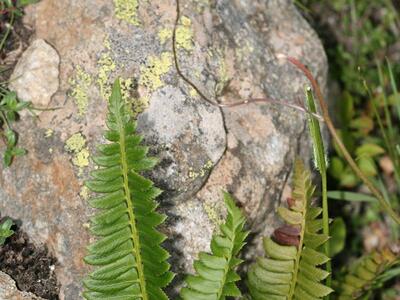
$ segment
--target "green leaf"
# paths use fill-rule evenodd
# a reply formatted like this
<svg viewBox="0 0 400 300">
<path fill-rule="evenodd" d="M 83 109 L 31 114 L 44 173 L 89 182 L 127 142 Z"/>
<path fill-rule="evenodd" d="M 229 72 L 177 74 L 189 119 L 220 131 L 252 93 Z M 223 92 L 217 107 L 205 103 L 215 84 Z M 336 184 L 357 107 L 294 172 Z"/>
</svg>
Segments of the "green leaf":
<svg viewBox="0 0 400 300">
<path fill-rule="evenodd" d="M 88 188 L 99 195 L 90 201 L 91 206 L 100 210 L 97 215 L 91 218 L 91 232 L 98 237 L 97 241 L 88 246 L 88 254 L 85 259 L 86 263 L 97 266 L 84 283 L 86 289 L 83 295 L 87 299 L 128 299 L 159 300 L 168 299 L 162 289 L 172 280 L 173 275 L 169 270 L 170 266 L 166 261 L 170 254 L 159 245 L 167 238 L 155 228 L 164 222 L 166 217 L 155 211 L 157 204 L 154 199 L 160 194 L 160 190 L 154 187 L 152 182 L 139 174 L 143 165 L 149 166 L 148 160 L 155 161 L 147 156 L 147 148 L 139 145 L 141 138 L 134 133 L 135 125 L 121 95 L 119 80 L 114 83 L 108 107 L 109 111 L 107 117 L 109 129 L 106 133 L 107 139 L 113 143 L 98 146 L 101 154 L 94 157 L 94 162 L 100 167 L 91 173 L 92 179 L 84 183 Z"/>
<path fill-rule="evenodd" d="M 12 149 L 7 148 L 4 153 L 3 156 L 3 162 L 6 167 L 10 166 L 12 161 L 13 156 L 12 155 Z"/>
<path fill-rule="evenodd" d="M 376 202 L 377 200 L 375 197 L 368 195 L 360 193 L 343 191 L 336 190 L 338 191 L 328 191 L 328 198 L 336 200 L 340 200 L 356 202 Z"/>
<path fill-rule="evenodd" d="M 385 150 L 381 147 L 375 144 L 370 143 L 366 143 L 356 149 L 356 153 L 357 157 L 374 157 L 381 154 L 385 153 Z"/>
<path fill-rule="evenodd" d="M 7 238 L 14 234 L 14 231 L 10 229 L 13 225 L 13 223 L 11 219 L 7 219 L 0 224 L 0 246 L 3 245 L 6 239 Z"/>
<path fill-rule="evenodd" d="M 7 144 L 7 146 L 11 148 L 11 147 L 15 146 L 16 142 L 16 135 L 14 131 L 10 129 L 6 129 L 4 133 L 6 138 Z"/>
<path fill-rule="evenodd" d="M 231 296 L 242 296 L 235 282 L 241 279 L 235 270 L 241 261 L 237 257 L 240 250 L 244 245 L 244 241 L 248 234 L 243 228 L 245 219 L 238 207 L 236 207 L 233 198 L 228 194 L 224 192 L 224 199 L 228 214 L 225 223 L 220 226 L 221 233 L 212 237 L 211 246 L 212 253 L 210 254 L 203 252 L 199 254 L 199 260 L 194 262 L 194 267 L 196 271 L 196 276 L 188 276 L 186 280 L 186 287 L 182 288 L 181 293 L 181 297 L 185 300 L 202 299 L 213 300 L 221 300 Z"/>
<path fill-rule="evenodd" d="M 346 226 L 342 218 L 338 217 L 340 218 L 335 218 L 331 225 L 330 226 L 330 230 L 331 238 L 328 242 L 329 246 L 329 257 L 333 257 L 339 253 L 344 249 L 346 237 Z"/>
</svg>

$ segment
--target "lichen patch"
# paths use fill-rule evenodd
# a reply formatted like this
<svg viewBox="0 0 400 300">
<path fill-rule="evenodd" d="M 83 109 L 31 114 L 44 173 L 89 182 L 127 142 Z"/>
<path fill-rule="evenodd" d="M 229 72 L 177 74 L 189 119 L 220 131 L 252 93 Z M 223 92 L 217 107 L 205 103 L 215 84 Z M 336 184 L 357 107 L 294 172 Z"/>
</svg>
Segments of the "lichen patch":
<svg viewBox="0 0 400 300">
<path fill-rule="evenodd" d="M 78 110 L 78 114 L 80 117 L 84 116 L 87 110 L 88 104 L 88 90 L 92 82 L 91 76 L 87 73 L 84 70 L 81 66 L 77 66 L 75 72 L 74 77 L 69 80 L 69 82 L 72 87 L 71 95 L 76 105 Z"/>
<path fill-rule="evenodd" d="M 146 87 L 151 92 L 156 90 L 164 86 L 161 76 L 165 74 L 169 71 L 172 64 L 172 54 L 169 52 L 163 52 L 160 57 L 150 56 L 146 65 L 141 67 L 140 72 L 140 79 L 139 84 Z"/>
<path fill-rule="evenodd" d="M 183 15 L 180 19 L 180 24 L 176 30 L 176 38 L 177 48 L 182 48 L 188 51 L 194 50 L 193 49 L 194 45 L 193 41 L 193 37 L 192 22 L 188 17 L 184 16 Z"/>
<path fill-rule="evenodd" d="M 68 138 L 65 144 L 65 150 L 73 154 L 72 161 L 72 163 L 79 168 L 79 172 L 78 175 L 81 175 L 83 171 L 83 168 L 88 166 L 89 164 L 89 150 L 86 146 L 86 142 L 85 138 L 80 132 L 74 134 L 69 138 Z"/>
<path fill-rule="evenodd" d="M 138 9 L 139 5 L 138 0 L 114 0 L 115 14 L 115 16 L 119 19 L 127 22 L 131 24 L 136 26 L 140 25 L 140 23 L 138 17 Z"/>
<path fill-rule="evenodd" d="M 98 62 L 98 70 L 97 83 L 100 89 L 100 93 L 105 100 L 107 100 L 111 94 L 111 86 L 109 83 L 110 76 L 112 72 L 116 69 L 116 65 L 114 61 L 111 56 L 111 47 L 108 37 L 104 41 L 105 52 L 102 53 Z"/>
</svg>

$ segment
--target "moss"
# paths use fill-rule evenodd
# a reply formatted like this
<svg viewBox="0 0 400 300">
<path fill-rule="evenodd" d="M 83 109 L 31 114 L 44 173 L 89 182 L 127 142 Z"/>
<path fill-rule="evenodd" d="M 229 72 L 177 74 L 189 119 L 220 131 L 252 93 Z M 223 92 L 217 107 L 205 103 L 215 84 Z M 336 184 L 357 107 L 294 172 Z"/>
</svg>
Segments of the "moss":
<svg viewBox="0 0 400 300">
<path fill-rule="evenodd" d="M 111 93 L 111 84 L 109 83 L 109 79 L 112 72 L 116 69 L 116 65 L 114 61 L 111 56 L 111 46 L 107 37 L 104 41 L 104 46 L 106 50 L 101 56 L 98 62 L 99 69 L 98 70 L 97 83 L 100 89 L 100 93 L 104 99 L 108 99 Z"/>
<path fill-rule="evenodd" d="M 192 24 L 191 20 L 187 17 L 183 15 L 180 19 L 180 24 L 176 30 L 176 38 L 177 48 L 182 48 L 188 51 L 192 50 L 194 45 L 193 42 L 193 31 L 191 26 Z"/>
<path fill-rule="evenodd" d="M 148 88 L 150 92 L 154 91 L 162 87 L 164 84 L 160 77 L 168 72 L 172 64 L 172 54 L 169 52 L 163 52 L 160 57 L 149 56 L 148 61 L 146 66 L 141 67 L 140 78 L 139 84 L 144 86 Z"/>
<path fill-rule="evenodd" d="M 86 142 L 85 138 L 84 137 L 81 133 L 75 133 L 66 141 L 65 146 L 66 151 L 67 151 L 73 154 L 72 161 L 73 164 L 79 168 L 79 174 L 81 174 L 83 170 L 83 168 L 88 166 L 89 164 L 89 151 L 87 147 L 85 146 Z"/>
<path fill-rule="evenodd" d="M 139 5 L 138 0 L 114 0 L 115 14 L 118 19 L 125 21 L 131 24 L 136 26 L 140 25 L 140 23 L 138 19 L 138 9 Z"/>
<path fill-rule="evenodd" d="M 68 80 L 72 87 L 71 96 L 77 106 L 79 116 L 83 116 L 86 113 L 88 105 L 88 90 L 92 82 L 91 76 L 83 70 L 81 66 L 77 66 L 75 72 L 74 77 Z"/>
</svg>

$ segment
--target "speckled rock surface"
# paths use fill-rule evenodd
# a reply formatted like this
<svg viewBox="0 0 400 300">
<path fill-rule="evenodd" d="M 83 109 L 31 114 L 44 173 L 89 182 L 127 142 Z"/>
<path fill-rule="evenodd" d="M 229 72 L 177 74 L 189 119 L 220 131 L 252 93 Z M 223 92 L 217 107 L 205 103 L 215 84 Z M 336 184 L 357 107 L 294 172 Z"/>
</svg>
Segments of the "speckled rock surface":
<svg viewBox="0 0 400 300">
<path fill-rule="evenodd" d="M 10 276 L 2 272 L 0 272 L 0 299 L 5 300 L 39 300 L 44 299 L 39 297 L 38 297 L 30 293 L 24 292 L 19 291 L 16 286 L 15 283 Z"/>
<path fill-rule="evenodd" d="M 30 101 L 35 107 L 42 108 L 46 108 L 50 102 L 51 98 L 57 90 L 59 86 L 59 67 L 60 59 L 56 50 L 43 40 L 41 39 L 37 39 L 28 47 L 19 60 L 10 78 L 10 89 L 16 91 L 19 98 L 25 101 Z"/>
<path fill-rule="evenodd" d="M 106 98 L 110 92 L 110 83 L 118 76 L 122 77 L 124 96 L 138 115 L 138 128 L 161 161 L 150 177 L 166 192 L 160 197 L 161 208 L 170 217 L 163 229 L 169 237 L 167 244 L 172 253 L 172 263 L 175 272 L 188 272 L 199 251 L 208 249 L 211 234 L 224 215 L 221 188 L 232 192 L 243 207 L 254 235 L 246 254 L 249 259 L 260 249 L 257 237 L 269 233 L 275 224 L 274 210 L 288 191 L 287 181 L 296 152 L 301 152 L 304 158 L 310 155 L 304 115 L 285 106 L 252 104 L 242 107 L 220 109 L 205 102 L 175 72 L 171 50 L 171 35 L 176 13 L 174 0 L 138 1 L 138 8 L 131 1 L 89 0 L 43 0 L 27 9 L 25 22 L 35 30 L 34 39 L 45 39 L 60 55 L 60 86 L 48 106 L 63 109 L 43 112 L 38 120 L 26 118 L 19 122 L 20 142 L 30 153 L 16 160 L 10 169 L 2 170 L 0 174 L 0 207 L 3 213 L 22 220 L 24 229 L 38 243 L 45 243 L 59 260 L 56 270 L 61 286 L 61 299 L 79 299 L 82 278 L 89 268 L 81 261 L 90 238 L 87 230 L 89 217 L 93 212 L 87 205 L 88 192 L 82 185 L 92 167 L 90 156 L 101 137 L 106 111 Z M 308 65 L 321 83 L 325 85 L 327 66 L 325 55 L 317 36 L 299 14 L 290 0 L 181 0 L 182 12 L 177 33 L 178 54 L 182 70 L 208 95 L 223 103 L 236 101 L 240 98 L 267 96 L 292 103 L 303 98 L 304 77 L 287 63 L 275 59 L 275 54 L 281 52 L 297 57 Z"/>
</svg>

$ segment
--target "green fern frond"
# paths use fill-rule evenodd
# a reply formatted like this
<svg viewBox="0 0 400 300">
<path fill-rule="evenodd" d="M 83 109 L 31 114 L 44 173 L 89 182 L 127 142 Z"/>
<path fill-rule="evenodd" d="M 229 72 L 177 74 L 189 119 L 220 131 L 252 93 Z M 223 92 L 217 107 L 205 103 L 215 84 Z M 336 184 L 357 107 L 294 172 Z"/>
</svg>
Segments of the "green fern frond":
<svg viewBox="0 0 400 300">
<path fill-rule="evenodd" d="M 164 221 L 166 217 L 156 212 L 157 204 L 154 200 L 161 192 L 151 181 L 139 175 L 141 171 L 152 169 L 156 163 L 156 159 L 147 157 L 148 148 L 140 144 L 142 138 L 135 133 L 135 123 L 131 119 L 130 114 L 122 98 L 119 81 L 115 80 L 108 106 L 109 111 L 106 122 L 108 128 L 104 136 L 110 142 L 97 147 L 100 154 L 92 159 L 100 168 L 91 173 L 92 180 L 86 182 L 86 186 L 92 191 L 101 194 L 89 202 L 91 206 L 102 211 L 91 219 L 91 232 L 100 238 L 88 247 L 89 255 L 85 257 L 85 262 L 97 267 L 84 282 L 85 289 L 84 298 L 89 299 L 126 300 L 130 299 L 155 300 L 169 299 L 162 290 L 172 279 L 173 275 L 169 270 L 170 266 L 166 261 L 170 254 L 159 245 L 165 240 L 166 236 L 154 229 Z"/>
<path fill-rule="evenodd" d="M 363 256 L 352 264 L 347 271 L 345 275 L 341 276 L 343 280 L 339 282 L 337 290 L 339 295 L 338 300 L 344 300 L 359 299 L 364 297 L 373 291 L 373 289 L 379 287 L 384 279 L 382 275 L 395 265 L 400 263 L 400 257 L 398 253 L 396 254 L 388 248 L 385 248 L 381 251 L 374 251 L 373 253 Z M 368 297 L 369 300 L 372 297 Z"/>
<path fill-rule="evenodd" d="M 240 210 L 235 206 L 234 201 L 229 194 L 225 193 L 224 198 L 228 213 L 226 222 L 220 226 L 221 234 L 212 236 L 211 247 L 212 254 L 208 254 L 203 252 L 199 254 L 199 259 L 193 263 L 197 274 L 188 276 L 186 280 L 187 287 L 181 289 L 181 295 L 184 300 L 222 300 L 229 296 L 236 297 L 240 296 L 241 294 L 235 283 L 240 279 L 239 275 L 235 272 L 236 267 L 243 261 L 237 257 L 240 251 L 245 244 L 245 240 L 249 232 L 243 230 L 245 219 Z"/>
<path fill-rule="evenodd" d="M 296 160 L 294 175 L 294 185 L 293 198 L 288 199 L 288 208 L 282 206 L 278 208 L 278 212 L 287 224 L 275 230 L 273 237 L 264 239 L 264 247 L 267 257 L 258 259 L 256 263 L 251 266 L 248 273 L 248 287 L 254 300 L 312 300 L 321 299 L 331 293 L 331 289 L 320 282 L 330 274 L 318 266 L 326 263 L 330 259 L 318 250 L 327 242 L 328 237 L 320 232 L 323 225 L 320 216 L 322 209 L 311 205 L 311 199 L 315 189 L 311 181 L 311 175 L 300 160 Z"/>
</svg>

